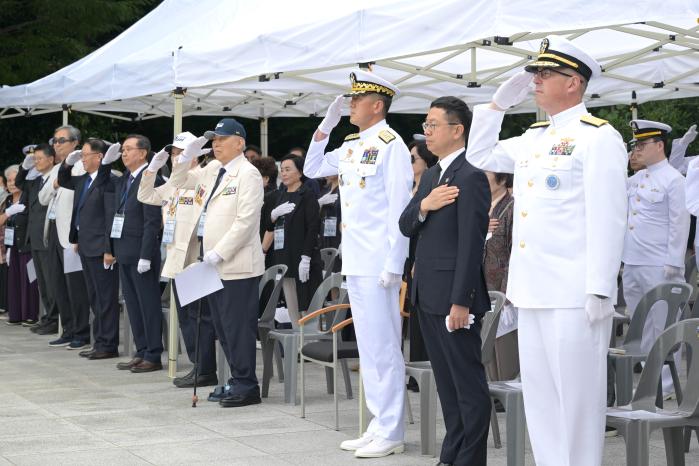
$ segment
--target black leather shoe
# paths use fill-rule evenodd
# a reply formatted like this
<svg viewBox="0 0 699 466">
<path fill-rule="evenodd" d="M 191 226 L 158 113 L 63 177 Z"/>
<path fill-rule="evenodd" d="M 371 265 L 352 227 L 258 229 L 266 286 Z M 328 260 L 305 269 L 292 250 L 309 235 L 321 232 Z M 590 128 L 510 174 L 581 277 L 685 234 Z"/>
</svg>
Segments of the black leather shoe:
<svg viewBox="0 0 699 466">
<path fill-rule="evenodd" d="M 141 362 L 131 368 L 130 371 L 133 373 L 142 373 L 151 372 L 163 369 L 161 362 L 151 362 L 146 360 L 142 360 Z"/>
<path fill-rule="evenodd" d="M 92 354 L 96 352 L 94 349 L 91 349 L 87 350 L 81 351 L 78 353 L 80 357 L 89 358 Z"/>
<path fill-rule="evenodd" d="M 35 333 L 39 335 L 43 335 L 56 334 L 58 333 L 58 324 L 55 322 L 51 322 L 37 329 Z"/>
<path fill-rule="evenodd" d="M 120 357 L 119 356 L 118 352 L 108 352 L 96 351 L 89 355 L 88 358 L 90 360 L 98 360 L 114 358 Z"/>
<path fill-rule="evenodd" d="M 224 398 L 219 402 L 220 406 L 225 408 L 232 407 L 240 407 L 262 403 L 259 394 L 255 393 L 254 394 L 244 395 L 230 395 Z"/>
<path fill-rule="evenodd" d="M 453 464 L 451 463 L 444 463 L 440 461 L 440 462 L 437 463 L 436 466 L 453 466 Z"/>
<path fill-rule="evenodd" d="M 36 322 L 35 321 L 34 325 L 30 326 L 30 331 L 34 333 L 35 333 L 39 332 L 37 331 L 48 325 L 50 325 L 50 323 L 44 320 L 40 320 Z"/>
<path fill-rule="evenodd" d="M 120 370 L 129 370 L 143 361 L 143 359 L 139 357 L 135 357 L 130 360 L 131 361 L 117 363 L 116 367 Z"/>
<path fill-rule="evenodd" d="M 197 387 L 210 386 L 214 386 L 218 385 L 218 379 L 216 373 L 212 374 L 198 374 L 197 379 Z M 194 385 L 194 373 L 192 370 L 191 372 L 182 377 L 175 378 L 173 381 L 174 385 L 179 388 L 192 388 Z"/>
</svg>

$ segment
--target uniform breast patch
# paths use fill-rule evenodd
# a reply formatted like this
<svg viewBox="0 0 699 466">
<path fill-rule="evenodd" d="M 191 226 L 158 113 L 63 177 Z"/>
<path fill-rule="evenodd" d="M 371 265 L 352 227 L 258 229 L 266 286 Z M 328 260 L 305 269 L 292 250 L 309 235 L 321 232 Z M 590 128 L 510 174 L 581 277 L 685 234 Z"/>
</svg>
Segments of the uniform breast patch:
<svg viewBox="0 0 699 466">
<path fill-rule="evenodd" d="M 574 139 L 572 138 L 562 138 L 560 141 L 552 146 L 548 155 L 571 156 L 575 148 Z"/>
<path fill-rule="evenodd" d="M 182 196 L 184 197 L 179 197 L 178 204 L 183 205 L 193 205 L 194 199 L 193 197 L 186 197 Z"/>
<path fill-rule="evenodd" d="M 396 136 L 389 131 L 387 130 L 382 130 L 379 134 L 379 140 L 380 138 L 383 142 L 387 144 L 391 142 L 392 140 L 396 139 Z"/>
<path fill-rule="evenodd" d="M 237 190 L 237 187 L 235 186 L 232 186 L 225 188 L 222 193 L 223 196 L 236 194 Z"/>
<path fill-rule="evenodd" d="M 379 151 L 376 147 L 371 147 L 366 149 L 363 154 L 360 160 L 360 164 L 368 164 L 372 165 L 376 164 L 376 161 Z"/>
</svg>

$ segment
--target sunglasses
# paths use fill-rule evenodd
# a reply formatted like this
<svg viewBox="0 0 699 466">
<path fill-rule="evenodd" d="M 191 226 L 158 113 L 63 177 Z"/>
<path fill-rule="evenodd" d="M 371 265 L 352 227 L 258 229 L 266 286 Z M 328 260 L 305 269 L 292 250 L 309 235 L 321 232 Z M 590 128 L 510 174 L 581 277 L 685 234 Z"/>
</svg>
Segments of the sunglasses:
<svg viewBox="0 0 699 466">
<path fill-rule="evenodd" d="M 67 142 L 74 141 L 77 139 L 73 138 L 68 138 L 63 137 L 59 138 L 52 138 L 48 141 L 50 145 L 63 144 Z"/>
</svg>

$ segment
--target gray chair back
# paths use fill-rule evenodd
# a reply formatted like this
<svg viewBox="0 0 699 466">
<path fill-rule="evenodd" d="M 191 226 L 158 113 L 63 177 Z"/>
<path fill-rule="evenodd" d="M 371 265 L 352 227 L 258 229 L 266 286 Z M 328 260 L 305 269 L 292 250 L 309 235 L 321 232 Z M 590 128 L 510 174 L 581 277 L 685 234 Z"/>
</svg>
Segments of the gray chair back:
<svg viewBox="0 0 699 466">
<path fill-rule="evenodd" d="M 322 281 L 316 290 L 309 304 L 308 308 L 304 314 L 308 314 L 315 311 L 326 307 L 326 299 L 331 290 L 338 289 L 338 298 L 336 302 L 341 303 L 347 293 L 346 289 L 342 288 L 343 276 L 339 273 L 333 273 Z M 320 329 L 319 319 L 314 319 L 306 324 L 306 329 L 316 331 Z M 292 327 L 297 329 L 298 325 L 292 321 Z"/>
<path fill-rule="evenodd" d="M 689 299 L 689 300 L 693 307 L 691 315 L 692 318 L 699 318 L 699 308 L 695 305 L 699 292 L 699 275 L 697 269 L 696 255 L 690 255 L 685 262 L 685 279 L 687 283 L 693 286 L 693 292 Z"/>
<path fill-rule="evenodd" d="M 333 273 L 333 267 L 335 263 L 338 254 L 338 250 L 335 248 L 324 248 L 320 250 L 320 256 L 323 262 L 323 278 L 327 277 Z"/>
<path fill-rule="evenodd" d="M 686 319 L 670 326 L 659 336 L 652 347 L 647 359 L 631 404 L 633 410 L 655 411 L 656 397 L 662 369 L 669 353 L 678 345 L 685 344 L 693 354 L 699 354 L 699 319 Z M 685 416 L 699 416 L 699 364 L 689 364 L 687 379 L 683 392 L 682 400 L 678 409 Z"/>
<path fill-rule="evenodd" d="M 260 280 L 258 290 L 260 297 L 267 284 L 274 281 L 274 288 L 266 304 L 263 312 L 259 320 L 258 325 L 263 327 L 274 328 L 274 320 L 276 312 L 276 308 L 282 289 L 282 282 L 288 268 L 286 265 L 281 264 L 271 266 L 265 271 Z"/>
<path fill-rule="evenodd" d="M 692 290 L 692 286 L 685 283 L 661 283 L 644 295 L 637 306 L 632 319 L 631 320 L 627 334 L 624 340 L 624 345 L 636 343 L 640 344 L 642 338 L 644 326 L 649 313 L 654 304 L 660 301 L 667 301 L 668 309 L 665 325 L 666 329 L 677 321 L 678 317 L 684 310 L 687 306 Z"/>
<path fill-rule="evenodd" d="M 482 363 L 484 366 L 490 363 L 494 357 L 494 346 L 501 313 L 505 303 L 506 299 L 503 293 L 496 291 L 489 291 L 492 310 L 485 313 L 482 322 L 481 332 L 482 346 Z"/>
</svg>

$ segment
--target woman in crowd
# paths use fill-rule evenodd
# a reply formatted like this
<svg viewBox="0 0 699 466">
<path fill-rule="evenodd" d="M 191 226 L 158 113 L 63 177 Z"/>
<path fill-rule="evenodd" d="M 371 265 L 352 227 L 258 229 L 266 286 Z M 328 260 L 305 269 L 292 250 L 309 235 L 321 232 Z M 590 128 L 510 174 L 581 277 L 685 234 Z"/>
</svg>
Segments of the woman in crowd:
<svg viewBox="0 0 699 466">
<path fill-rule="evenodd" d="M 32 326 L 37 322 L 39 310 L 39 298 L 37 281 L 30 283 L 28 278 L 27 265 L 31 260 L 31 253 L 26 242 L 28 216 L 25 210 L 26 197 L 15 185 L 14 181 L 19 168 L 17 165 L 12 165 L 5 170 L 9 195 L 4 203 L 5 211 L 0 216 L 0 223 L 5 229 L 5 236 L 4 243 L 7 247 L 8 271 L 8 317 L 7 324 Z"/>
<path fill-rule="evenodd" d="M 422 176 L 427 169 L 433 166 L 438 162 L 438 158 L 428 150 L 425 141 L 412 141 L 409 145 L 414 176 L 414 180 L 412 193 L 415 194 L 419 185 Z"/>
<path fill-rule="evenodd" d="M 0 314 L 7 314 L 7 269 L 8 267 L 6 261 L 6 247 L 4 244 L 4 234 L 5 229 L 4 225 L 0 227 Z M 0 214 L 5 213 L 5 204 L 6 200 L 10 195 L 7 189 L 6 179 L 4 174 L 0 174 Z"/>
<path fill-rule="evenodd" d="M 288 154 L 282 159 L 280 167 L 281 180 L 286 189 L 278 192 L 268 219 L 267 230 L 262 247 L 271 258 L 271 264 L 287 264 L 288 270 L 283 283 L 283 291 L 291 319 L 297 321 L 299 317 L 299 310 L 306 310 L 312 296 L 322 279 L 322 266 L 318 245 L 318 236 L 320 228 L 319 206 L 316 196 L 303 183 L 303 158 Z"/>
<path fill-rule="evenodd" d="M 490 223 L 486 240 L 486 246 L 484 268 L 488 290 L 506 293 L 510 254 L 512 243 L 513 209 L 514 200 L 508 189 L 512 186 L 512 174 L 485 172 L 490 183 L 491 195 Z M 496 358 L 491 367 L 487 368 L 492 380 L 511 380 L 519 374 L 519 365 L 516 323 L 516 311 L 508 300 L 502 312 L 495 347 Z"/>
</svg>

